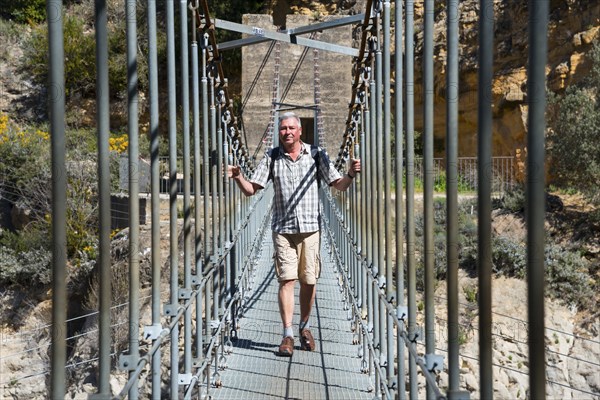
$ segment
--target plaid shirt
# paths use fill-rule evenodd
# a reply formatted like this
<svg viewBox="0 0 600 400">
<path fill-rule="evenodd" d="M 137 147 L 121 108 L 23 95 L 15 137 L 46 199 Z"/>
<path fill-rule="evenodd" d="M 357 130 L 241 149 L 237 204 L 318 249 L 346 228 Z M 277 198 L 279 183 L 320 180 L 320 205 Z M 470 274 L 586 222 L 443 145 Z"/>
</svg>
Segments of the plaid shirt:
<svg viewBox="0 0 600 400">
<path fill-rule="evenodd" d="M 321 181 L 330 184 L 342 177 L 331 162 L 326 151 L 320 148 L 312 150 L 309 144 L 302 143 L 302 148 L 296 162 L 280 147 L 278 158 L 273 161 L 271 155 L 272 150 L 268 151 L 259 164 L 250 181 L 263 187 L 267 185 L 271 168 L 270 163 L 274 162 L 272 171 L 274 190 L 274 200 L 272 220 L 272 231 L 279 233 L 298 233 L 315 232 L 319 230 L 320 216 L 318 192 L 318 186 L 316 178 L 316 166 L 313 152 L 320 151 L 318 158 L 319 164 L 318 169 Z"/>
</svg>

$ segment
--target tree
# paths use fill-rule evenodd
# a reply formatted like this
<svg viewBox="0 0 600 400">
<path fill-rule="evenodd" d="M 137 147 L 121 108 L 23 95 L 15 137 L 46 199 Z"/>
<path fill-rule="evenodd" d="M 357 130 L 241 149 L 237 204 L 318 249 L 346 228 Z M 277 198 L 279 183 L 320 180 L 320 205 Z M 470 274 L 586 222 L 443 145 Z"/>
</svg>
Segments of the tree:
<svg viewBox="0 0 600 400">
<path fill-rule="evenodd" d="M 600 97 L 596 91 L 600 84 L 600 44 L 596 43 L 589 53 L 592 64 L 591 74 L 579 85 L 569 87 L 561 97 L 550 93 L 548 107 L 548 154 L 550 158 L 550 172 L 552 183 L 560 187 L 576 189 L 594 199 L 598 199 L 597 189 L 600 185 L 600 140 L 598 140 L 600 132 Z"/>
</svg>

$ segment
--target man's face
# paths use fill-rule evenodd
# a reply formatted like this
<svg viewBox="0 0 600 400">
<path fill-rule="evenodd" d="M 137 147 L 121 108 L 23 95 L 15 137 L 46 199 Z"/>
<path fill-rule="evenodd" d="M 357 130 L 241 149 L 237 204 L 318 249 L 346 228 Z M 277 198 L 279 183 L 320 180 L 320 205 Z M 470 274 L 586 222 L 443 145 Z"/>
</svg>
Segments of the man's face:
<svg viewBox="0 0 600 400">
<path fill-rule="evenodd" d="M 297 121 L 296 118 L 289 118 L 281 121 L 279 128 L 279 134 L 280 142 L 288 146 L 300 141 L 302 130 Z"/>
</svg>

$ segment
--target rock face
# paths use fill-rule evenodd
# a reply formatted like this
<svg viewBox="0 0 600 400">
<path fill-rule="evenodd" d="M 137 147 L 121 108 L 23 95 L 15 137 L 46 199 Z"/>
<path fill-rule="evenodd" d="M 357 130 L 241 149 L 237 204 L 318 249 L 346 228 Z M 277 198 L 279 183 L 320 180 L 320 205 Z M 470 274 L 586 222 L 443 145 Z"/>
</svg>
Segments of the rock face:
<svg viewBox="0 0 600 400">
<path fill-rule="evenodd" d="M 597 360 L 600 359 L 600 339 L 580 332 L 574 322 L 575 315 L 569 308 L 547 299 L 546 306 L 546 333 L 547 395 L 549 399 L 577 399 L 584 398 L 599 399 Z M 493 280 L 492 350 L 493 364 L 494 398 L 508 400 L 529 398 L 528 353 L 527 294 L 526 281 L 511 278 L 500 277 Z M 476 295 L 477 279 L 469 277 L 462 269 L 459 273 L 459 301 L 461 305 L 459 324 L 459 340 L 460 389 L 469 391 L 472 399 L 480 399 L 479 375 L 479 337 Z M 443 351 L 447 346 L 446 303 L 442 300 L 436 307 L 437 324 L 436 331 L 436 347 L 445 358 L 444 364 L 447 365 L 447 353 Z M 446 299 L 446 285 L 441 281 L 435 295 L 442 299 Z M 447 387 L 448 383 L 447 371 L 443 371 L 438 377 L 440 386 Z"/>
<path fill-rule="evenodd" d="M 526 70 L 528 54 L 527 3 L 515 1 L 493 1 L 495 23 L 494 46 L 494 76 L 492 84 L 493 136 L 493 156 L 516 156 L 523 153 L 526 144 L 527 98 L 526 93 L 527 79 Z M 570 85 L 581 81 L 588 73 L 591 65 L 586 56 L 594 41 L 600 39 L 600 2 L 587 0 L 582 1 L 564 0 L 550 2 L 551 10 L 548 31 L 549 38 L 547 72 L 549 89 L 560 92 Z M 477 148 L 477 96 L 478 62 L 477 58 L 479 1 L 459 1 L 459 46 L 460 50 L 459 115 L 459 156 L 475 156 Z M 437 142 L 444 143 L 446 128 L 446 104 L 444 96 L 446 81 L 446 11 L 444 6 L 436 9 L 434 37 L 434 134 Z M 415 2 L 416 39 L 415 58 L 415 123 L 417 131 L 422 129 L 422 100 L 421 61 L 423 32 L 421 27 L 423 12 L 423 2 Z M 441 145 L 437 152 L 443 151 Z"/>
</svg>

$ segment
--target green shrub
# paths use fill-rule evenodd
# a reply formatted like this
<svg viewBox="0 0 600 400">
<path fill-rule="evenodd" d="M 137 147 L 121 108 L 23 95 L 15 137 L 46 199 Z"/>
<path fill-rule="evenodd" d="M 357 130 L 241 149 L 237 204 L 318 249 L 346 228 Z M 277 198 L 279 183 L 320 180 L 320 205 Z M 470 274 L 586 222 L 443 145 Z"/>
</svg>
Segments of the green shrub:
<svg viewBox="0 0 600 400">
<path fill-rule="evenodd" d="M 46 0 L 0 0 L 0 5 L 1 15 L 7 18 L 14 19 L 16 22 L 21 23 L 35 24 L 44 21 L 46 17 Z"/>
<path fill-rule="evenodd" d="M 525 191 L 522 186 L 518 186 L 506 191 L 505 191 L 502 198 L 494 201 L 494 207 L 502 209 L 507 212 L 514 213 L 519 213 L 524 211 L 526 203 Z"/>
<path fill-rule="evenodd" d="M 557 95 L 550 93 L 548 97 L 548 132 L 547 139 L 551 178 L 552 183 L 560 187 L 574 188 L 593 198 L 599 196 L 596 188 L 600 186 L 600 142 L 597 137 L 600 130 L 600 100 L 597 89 L 600 85 L 600 44 L 596 43 L 588 54 L 592 62 L 592 71 L 586 79 L 580 85 L 568 87 L 563 95 Z"/>
<path fill-rule="evenodd" d="M 524 243 L 516 241 L 510 237 L 506 236 L 497 236 L 492 238 L 492 266 L 494 273 L 504 275 L 510 277 L 514 277 L 522 279 L 526 278 L 527 270 L 527 258 L 526 249 Z"/>
<path fill-rule="evenodd" d="M 434 218 L 434 275 L 435 279 L 445 279 L 447 267 L 447 249 L 446 220 L 446 198 L 435 198 L 433 203 L 434 213 L 433 220 Z M 463 211 L 459 213 L 459 233 L 457 242 L 459 258 L 459 262 L 464 268 L 473 269 L 473 266 L 468 262 L 472 262 L 471 253 L 474 249 L 476 258 L 476 236 L 477 230 L 475 222 L 476 216 L 463 210 L 470 210 L 470 206 L 459 206 Z M 423 214 L 418 214 L 415 219 L 415 225 L 416 247 L 421 250 L 424 245 L 424 223 Z M 422 290 L 424 286 L 424 253 L 419 253 L 416 258 L 417 264 L 417 287 Z M 472 204 L 470 200 L 468 204 Z"/>
<path fill-rule="evenodd" d="M 22 252 L 18 252 L 8 247 L 4 247 L 0 253 L 0 282 L 7 284 L 16 284 L 26 286 L 41 284 L 45 285 L 50 283 L 52 278 L 51 270 L 52 254 L 50 250 L 42 247 L 30 249 Z"/>
<path fill-rule="evenodd" d="M 65 16 L 64 21 L 64 27 L 65 87 L 65 95 L 68 97 L 78 93 L 82 95 L 91 95 L 95 93 L 95 40 L 93 32 L 89 32 L 83 19 L 73 16 Z M 43 24 L 35 27 L 30 38 L 24 46 L 23 69 L 28 71 L 34 81 L 40 85 L 46 85 L 48 78 L 48 50 L 47 27 Z"/>
<path fill-rule="evenodd" d="M 590 295 L 594 290 L 591 284 L 589 267 L 590 265 L 588 261 L 576 252 L 555 244 L 548 244 L 545 250 L 545 259 L 547 291 L 552 297 L 561 299 L 565 304 L 586 307 L 594 307 L 593 300 Z"/>
</svg>

